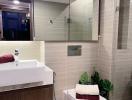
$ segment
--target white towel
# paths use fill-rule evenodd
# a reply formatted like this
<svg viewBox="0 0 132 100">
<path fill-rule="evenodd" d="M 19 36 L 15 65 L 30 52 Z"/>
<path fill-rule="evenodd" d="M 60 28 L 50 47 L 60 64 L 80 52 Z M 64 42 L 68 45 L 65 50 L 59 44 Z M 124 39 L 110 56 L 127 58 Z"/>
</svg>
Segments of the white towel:
<svg viewBox="0 0 132 100">
<path fill-rule="evenodd" d="M 66 90 L 62 91 L 64 92 L 64 100 L 83 100 L 83 99 L 76 99 L 76 93 L 75 89 L 68 89 L 70 90 Z M 105 97 L 100 96 L 99 99 L 100 100 L 108 100 L 104 98 Z M 87 100 L 85 98 L 84 100 Z"/>
<path fill-rule="evenodd" d="M 84 95 L 99 95 L 99 90 L 98 85 L 86 85 L 76 84 L 76 93 Z"/>
</svg>

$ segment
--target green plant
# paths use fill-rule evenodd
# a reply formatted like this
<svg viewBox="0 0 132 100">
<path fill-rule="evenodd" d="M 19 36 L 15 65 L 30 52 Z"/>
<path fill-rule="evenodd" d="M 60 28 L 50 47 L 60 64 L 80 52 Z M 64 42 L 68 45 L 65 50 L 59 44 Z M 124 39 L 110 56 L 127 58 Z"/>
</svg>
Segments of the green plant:
<svg viewBox="0 0 132 100">
<path fill-rule="evenodd" d="M 100 94 L 109 100 L 109 95 L 110 91 L 114 90 L 113 89 L 113 84 L 108 80 L 103 80 L 101 79 L 99 83 L 100 93 Z"/>
<path fill-rule="evenodd" d="M 86 72 L 82 74 L 80 78 L 79 83 L 80 84 L 86 85 L 91 84 L 90 77 L 89 77 L 87 72 Z"/>
<path fill-rule="evenodd" d="M 81 75 L 79 82 L 79 84 L 87 85 L 92 84 L 97 84 L 99 86 L 100 94 L 100 95 L 104 97 L 108 100 L 109 100 L 109 93 L 113 90 L 114 86 L 113 85 L 110 81 L 105 79 L 105 80 L 102 79 L 97 71 L 95 71 L 93 75 L 92 75 L 90 80 L 90 76 L 89 78 L 88 73 L 86 72 Z"/>
<path fill-rule="evenodd" d="M 92 84 L 99 84 L 99 83 L 101 79 L 99 74 L 96 70 L 93 75 L 91 77 Z"/>
</svg>

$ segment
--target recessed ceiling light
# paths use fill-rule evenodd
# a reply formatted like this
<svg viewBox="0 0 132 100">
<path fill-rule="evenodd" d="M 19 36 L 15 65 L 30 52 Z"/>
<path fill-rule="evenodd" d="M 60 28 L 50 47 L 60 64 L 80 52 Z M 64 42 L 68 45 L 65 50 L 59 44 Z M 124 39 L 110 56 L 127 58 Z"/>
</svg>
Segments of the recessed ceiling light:
<svg viewBox="0 0 132 100">
<path fill-rule="evenodd" d="M 20 1 L 18 0 L 13 0 L 13 3 L 16 4 L 20 4 Z"/>
</svg>

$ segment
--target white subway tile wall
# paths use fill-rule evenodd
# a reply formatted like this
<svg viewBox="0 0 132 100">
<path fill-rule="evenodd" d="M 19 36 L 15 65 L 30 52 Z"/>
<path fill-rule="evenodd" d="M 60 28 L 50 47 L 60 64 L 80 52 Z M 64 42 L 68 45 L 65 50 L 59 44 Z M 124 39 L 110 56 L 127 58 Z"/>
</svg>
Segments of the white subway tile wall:
<svg viewBox="0 0 132 100">
<path fill-rule="evenodd" d="M 114 70 L 113 78 L 115 87 L 114 91 L 113 100 L 132 100 L 132 89 L 130 85 L 132 80 L 132 4 L 131 0 L 124 0 L 124 3 L 127 3 L 123 5 L 126 5 L 126 9 L 127 8 L 129 7 L 128 12 L 129 12 L 129 16 L 128 18 L 129 22 L 127 26 L 126 24 L 127 27 L 125 27 L 125 25 L 123 25 L 124 27 L 123 32 L 124 32 L 123 35 L 123 43 L 124 41 L 123 47 L 125 46 L 126 49 L 119 50 L 115 49 L 114 54 L 114 65 L 115 63 L 114 67 L 113 72 Z M 125 16 L 127 15 L 124 15 L 124 21 L 126 17 Z M 114 45 L 116 49 L 117 46 L 118 45 Z M 117 34 L 116 32 L 115 36 Z M 127 5 L 129 5 L 130 3 L 130 6 Z M 118 23 L 117 21 L 116 23 Z M 124 24 L 126 23 L 122 23 Z"/>
<path fill-rule="evenodd" d="M 99 39 L 98 54 L 98 61 L 97 70 L 99 70 L 99 72 L 103 78 L 110 79 L 111 81 L 111 76 L 112 62 L 113 42 L 113 35 L 114 29 L 113 31 L 114 26 L 113 28 L 114 16 L 114 0 L 102 0 L 101 5 L 101 23 L 100 30 L 101 38 Z"/>
<path fill-rule="evenodd" d="M 131 96 L 132 91 L 129 85 L 129 83 L 132 79 L 131 77 L 132 73 L 132 53 L 131 55 L 132 49 L 132 30 L 131 25 L 132 27 L 132 20 L 131 22 L 132 16 L 132 8 L 132 2 L 130 8 L 130 9 L 128 33 L 128 37 L 123 35 L 124 40 L 123 41 L 127 42 L 127 49 L 118 50 L 117 47 L 117 43 L 118 39 L 117 34 L 118 36 L 118 28 L 115 26 L 119 23 L 118 21 L 119 17 L 117 11 L 116 13 L 116 8 L 119 2 L 119 0 L 102 0 L 101 5 L 101 36 L 102 36 L 99 41 L 98 58 L 98 64 L 97 68 L 100 72 L 102 77 L 109 79 L 114 83 L 114 90 L 111 97 L 111 100 L 131 100 L 132 98 L 132 94 Z M 129 38 L 128 39 L 128 40 L 125 39 Z M 126 32 L 127 34 L 127 29 Z M 120 39 L 120 36 L 119 37 Z"/>
<path fill-rule="evenodd" d="M 52 68 L 56 73 L 55 90 L 57 98 L 57 100 L 63 100 L 63 90 L 73 88 L 75 88 L 75 84 L 78 83 L 80 77 L 82 73 L 87 72 L 88 72 L 90 76 L 93 71 L 93 67 L 97 66 L 96 65 L 97 55 L 97 43 L 50 43 L 46 42 L 45 46 L 46 50 L 45 48 L 46 54 L 45 52 L 46 58 L 46 65 Z M 70 57 L 72 56 L 67 56 L 67 46 L 69 45 L 81 45 L 82 47 L 82 55 L 80 56 L 76 56 Z"/>
</svg>

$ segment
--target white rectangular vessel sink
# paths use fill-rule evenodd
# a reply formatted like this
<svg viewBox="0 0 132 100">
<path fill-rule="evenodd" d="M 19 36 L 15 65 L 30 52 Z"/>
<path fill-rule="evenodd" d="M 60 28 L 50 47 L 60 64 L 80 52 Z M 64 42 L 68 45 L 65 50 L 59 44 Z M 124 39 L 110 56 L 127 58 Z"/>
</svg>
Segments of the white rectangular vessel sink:
<svg viewBox="0 0 132 100">
<path fill-rule="evenodd" d="M 39 82 L 43 82 L 43 85 L 46 85 L 53 84 L 53 70 L 49 68 L 45 65 L 40 63 L 36 60 L 22 60 L 17 62 L 13 62 L 2 64 L 0 64 L 0 87 L 7 86 L 16 85 L 30 83 Z"/>
</svg>

